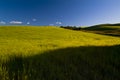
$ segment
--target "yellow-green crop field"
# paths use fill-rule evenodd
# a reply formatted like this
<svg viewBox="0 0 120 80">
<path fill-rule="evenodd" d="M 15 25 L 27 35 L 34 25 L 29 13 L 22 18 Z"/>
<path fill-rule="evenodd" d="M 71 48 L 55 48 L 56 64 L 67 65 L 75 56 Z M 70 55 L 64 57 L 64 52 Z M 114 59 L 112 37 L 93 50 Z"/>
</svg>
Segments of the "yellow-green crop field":
<svg viewBox="0 0 120 80">
<path fill-rule="evenodd" d="M 6 26 L 2 27 L 1 25 L 0 30 L 0 80 L 120 80 L 120 76 L 119 78 L 120 72 L 120 37 L 114 37 L 110 36 L 91 33 L 80 31 L 75 31 L 61 28 L 57 27 L 43 26 L 38 27 L 32 26 L 24 26 L 26 27 L 20 26 L 13 26 L 15 27 L 10 26 Z"/>
</svg>

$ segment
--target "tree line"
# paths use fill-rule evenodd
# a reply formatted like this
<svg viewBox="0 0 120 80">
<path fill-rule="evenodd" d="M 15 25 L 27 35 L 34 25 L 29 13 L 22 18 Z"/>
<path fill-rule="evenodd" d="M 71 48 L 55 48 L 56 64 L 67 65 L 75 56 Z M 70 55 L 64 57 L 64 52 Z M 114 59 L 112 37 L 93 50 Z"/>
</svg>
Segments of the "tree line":
<svg viewBox="0 0 120 80">
<path fill-rule="evenodd" d="M 73 26 L 59 26 L 62 28 L 73 30 L 81 30 L 81 27 Z"/>
</svg>

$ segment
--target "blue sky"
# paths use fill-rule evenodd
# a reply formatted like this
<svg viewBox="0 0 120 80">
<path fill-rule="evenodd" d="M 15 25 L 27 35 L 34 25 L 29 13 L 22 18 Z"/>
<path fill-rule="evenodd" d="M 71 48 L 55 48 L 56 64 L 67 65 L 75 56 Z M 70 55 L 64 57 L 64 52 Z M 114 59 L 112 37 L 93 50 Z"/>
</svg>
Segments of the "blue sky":
<svg viewBox="0 0 120 80">
<path fill-rule="evenodd" d="M 120 0 L 0 0 L 0 25 L 20 25 L 18 24 L 25 25 L 68 25 L 83 26 L 87 26 L 104 23 L 119 23 L 120 21 Z"/>
</svg>

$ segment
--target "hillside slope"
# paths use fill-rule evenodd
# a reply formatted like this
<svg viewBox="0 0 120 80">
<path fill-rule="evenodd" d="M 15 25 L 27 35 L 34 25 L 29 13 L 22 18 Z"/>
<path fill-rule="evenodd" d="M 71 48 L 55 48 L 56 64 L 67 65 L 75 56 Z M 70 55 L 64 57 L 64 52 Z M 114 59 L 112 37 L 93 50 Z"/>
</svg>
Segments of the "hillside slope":
<svg viewBox="0 0 120 80">
<path fill-rule="evenodd" d="M 114 36 L 118 36 L 119 38 L 120 34 L 120 26 L 117 24 L 104 24 L 100 25 L 97 25 L 85 28 L 83 29 L 86 31 L 87 31 L 95 33 L 107 35 Z"/>
<path fill-rule="evenodd" d="M 120 68 L 119 70 L 120 64 L 120 38 L 118 37 L 114 37 L 96 34 L 80 31 L 76 31 L 64 29 L 57 27 L 36 27 L 32 26 L 28 27 L 19 27 L 21 26 L 16 27 L 12 27 L 8 26 L 9 27 L 0 27 L 0 79 L 3 80 L 81 80 L 114 80 L 119 80 Z"/>
</svg>

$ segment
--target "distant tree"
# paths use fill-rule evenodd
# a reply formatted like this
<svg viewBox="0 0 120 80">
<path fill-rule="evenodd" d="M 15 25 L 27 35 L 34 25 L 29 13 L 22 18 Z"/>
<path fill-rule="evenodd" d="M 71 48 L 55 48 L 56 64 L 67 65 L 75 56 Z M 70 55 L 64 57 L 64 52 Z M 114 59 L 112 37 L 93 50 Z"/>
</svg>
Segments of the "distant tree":
<svg viewBox="0 0 120 80">
<path fill-rule="evenodd" d="M 59 26 L 62 28 L 73 30 L 81 30 L 81 27 L 71 26 Z"/>
</svg>

